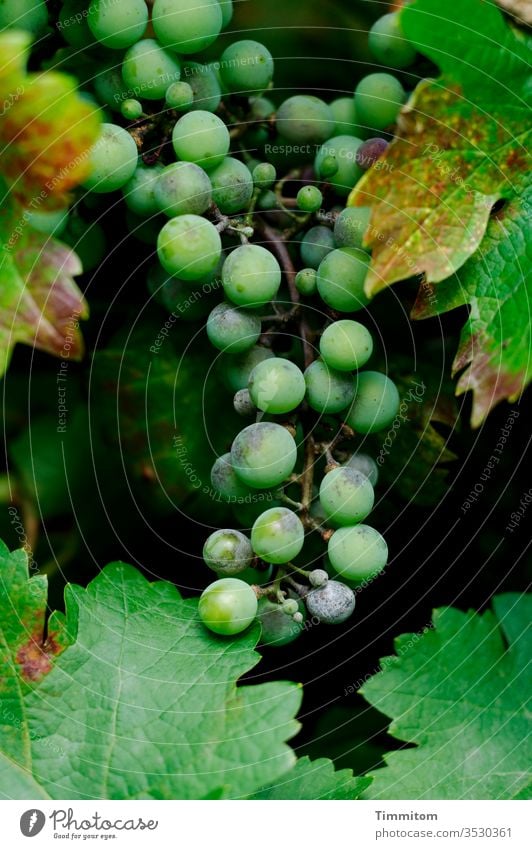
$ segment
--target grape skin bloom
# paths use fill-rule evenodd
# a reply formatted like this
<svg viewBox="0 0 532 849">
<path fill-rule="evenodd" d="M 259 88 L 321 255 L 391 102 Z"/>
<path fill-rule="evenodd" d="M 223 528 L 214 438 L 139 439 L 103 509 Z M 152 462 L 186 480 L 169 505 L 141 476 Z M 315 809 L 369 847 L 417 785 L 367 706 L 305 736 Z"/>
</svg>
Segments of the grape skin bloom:
<svg viewBox="0 0 532 849">
<path fill-rule="evenodd" d="M 370 580 L 380 573 L 386 565 L 388 558 L 388 547 L 383 537 L 376 529 L 364 524 L 341 528 L 335 532 L 329 541 L 328 548 L 328 556 L 332 567 L 341 578 L 357 584 Z"/>
<path fill-rule="evenodd" d="M 295 441 L 287 429 L 275 423 L 267 422 L 261 422 L 250 425 L 240 432 L 234 441 L 231 450 L 231 462 L 236 474 L 241 481 L 252 488 L 261 489 L 273 488 L 288 478 L 294 469 L 297 458 L 297 449 Z"/>
<path fill-rule="evenodd" d="M 254 368 L 251 374 L 248 386 L 251 398 L 258 409 L 271 414 L 283 414 L 289 412 L 299 406 L 305 396 L 306 386 L 303 374 L 299 368 L 289 360 L 281 358 L 266 359 Z"/>
<path fill-rule="evenodd" d="M 159 233 L 157 244 L 158 256 L 163 267 L 170 275 L 177 276 L 184 280 L 195 281 L 206 277 L 215 271 L 219 262 L 222 248 L 220 235 L 212 223 L 201 217 L 194 215 L 181 215 L 168 221 Z"/>
<path fill-rule="evenodd" d="M 230 577 L 239 573 L 250 567 L 253 557 L 253 551 L 249 539 L 239 531 L 230 529 L 220 529 L 209 536 L 204 544 L 203 553 L 203 559 L 207 566 L 218 573 Z"/>
<path fill-rule="evenodd" d="M 266 562 L 278 565 L 287 563 L 297 557 L 303 548 L 304 540 L 304 528 L 300 519 L 292 510 L 282 507 L 268 509 L 255 521 L 251 535 L 251 544 L 254 552 Z"/>
<path fill-rule="evenodd" d="M 385 375 L 379 372 L 367 371 L 358 373 L 355 399 L 351 408 L 346 415 L 346 423 L 357 432 L 364 434 L 377 432 L 389 426 L 398 414 L 400 403 L 399 393 L 394 383 Z"/>
<path fill-rule="evenodd" d="M 210 314 L 207 323 L 207 336 L 215 348 L 230 353 L 240 353 L 254 346 L 259 338 L 261 330 L 261 322 L 259 318 L 251 313 L 247 313 L 227 303 L 219 303 Z"/>
<path fill-rule="evenodd" d="M 306 394 L 309 405 L 316 411 L 323 414 L 338 413 L 350 405 L 355 395 L 355 381 L 351 375 L 330 369 L 323 360 L 315 360 L 306 370 L 304 374 L 307 389 Z"/>
<path fill-rule="evenodd" d="M 320 503 L 326 519 L 333 527 L 351 525 L 360 522 L 368 516 L 374 505 L 374 493 L 372 485 L 366 476 L 346 466 L 342 466 L 334 469 L 325 475 L 321 483 L 319 493 Z"/>
</svg>

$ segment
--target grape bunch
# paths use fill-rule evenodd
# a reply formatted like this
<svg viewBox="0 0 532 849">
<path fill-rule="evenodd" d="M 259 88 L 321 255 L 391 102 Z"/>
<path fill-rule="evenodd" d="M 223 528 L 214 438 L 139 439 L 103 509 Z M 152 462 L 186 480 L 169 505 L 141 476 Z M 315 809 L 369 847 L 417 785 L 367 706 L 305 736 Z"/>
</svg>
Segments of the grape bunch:
<svg viewBox="0 0 532 849">
<path fill-rule="evenodd" d="M 371 258 L 364 245 L 371 209 L 346 206 L 347 197 L 369 168 L 379 168 L 407 96 L 399 74 L 416 60 L 416 49 L 402 36 L 399 13 L 384 14 L 369 32 L 369 49 L 386 70 L 368 74 L 357 83 L 353 96 L 326 100 L 305 93 L 277 99 L 273 82 L 275 61 L 266 46 L 250 38 L 232 40 L 215 62 L 202 58 L 233 18 L 232 0 L 129 0 L 118 3 L 101 0 L 63 0 L 57 28 L 67 44 L 59 52 L 65 66 L 73 56 L 79 69 L 86 58 L 85 96 L 97 102 L 105 112 L 101 133 L 89 156 L 89 170 L 75 214 L 44 214 L 32 224 L 71 243 L 90 269 L 104 253 L 106 236 L 90 218 L 102 194 L 117 193 L 130 230 L 152 255 L 146 284 L 152 297 L 184 322 L 202 322 L 227 398 L 244 422 L 226 453 L 214 460 L 211 488 L 232 507 L 238 529 L 217 529 L 205 542 L 203 558 L 217 579 L 204 590 L 199 603 L 199 618 L 214 633 L 234 636 L 259 619 L 264 645 L 284 645 L 300 635 L 308 617 L 327 624 L 341 624 L 354 612 L 355 591 L 383 571 L 389 555 L 384 537 L 366 521 L 374 505 L 378 465 L 360 448 L 366 435 L 388 428 L 398 413 L 400 398 L 394 382 L 370 363 L 377 358 L 364 284 Z"/>
</svg>

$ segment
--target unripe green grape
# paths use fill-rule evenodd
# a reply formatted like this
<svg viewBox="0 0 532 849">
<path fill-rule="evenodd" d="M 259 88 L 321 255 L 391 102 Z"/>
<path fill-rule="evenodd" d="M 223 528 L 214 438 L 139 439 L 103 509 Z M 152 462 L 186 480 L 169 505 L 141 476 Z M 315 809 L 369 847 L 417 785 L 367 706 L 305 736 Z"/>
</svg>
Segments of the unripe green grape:
<svg viewBox="0 0 532 849">
<path fill-rule="evenodd" d="M 372 510 L 374 503 L 374 493 L 373 488 L 367 477 L 345 466 L 341 466 L 334 469 L 325 475 L 321 483 L 319 496 L 321 505 L 328 523 L 336 527 L 356 524 L 366 518 Z"/>
<path fill-rule="evenodd" d="M 131 46 L 125 54 L 122 66 L 122 73 L 125 84 L 134 91 L 142 92 L 143 99 L 156 100 L 163 98 L 170 83 L 180 80 L 181 66 L 176 56 L 163 48 L 154 39 L 148 38 L 140 41 Z"/>
<path fill-rule="evenodd" d="M 271 116 L 275 111 L 275 105 L 269 98 L 262 96 L 250 98 L 249 104 L 250 106 L 250 117 L 255 120 L 265 120 Z"/>
<path fill-rule="evenodd" d="M 59 237 L 66 228 L 69 218 L 69 209 L 52 211 L 44 211 L 44 212 L 28 210 L 25 213 L 25 219 L 32 229 L 47 235 Z"/>
<path fill-rule="evenodd" d="M 347 620 L 353 613 L 356 601 L 355 596 L 351 589 L 344 584 L 330 579 L 324 586 L 312 590 L 306 597 L 307 608 L 312 617 L 318 618 L 323 624 L 340 624 Z"/>
<path fill-rule="evenodd" d="M 159 175 L 154 187 L 154 196 L 157 209 L 163 212 L 170 217 L 188 214 L 200 216 L 205 212 L 211 203 L 212 189 L 209 177 L 203 169 L 194 163 L 181 161 L 166 166 Z"/>
<path fill-rule="evenodd" d="M 323 414 L 332 414 L 342 411 L 351 404 L 355 394 L 355 381 L 351 375 L 330 369 L 324 361 L 316 359 L 306 370 L 304 374 L 307 390 L 306 395 L 309 405 L 316 411 Z"/>
<path fill-rule="evenodd" d="M 217 458 L 211 470 L 211 484 L 214 490 L 226 500 L 230 502 L 245 498 L 250 494 L 251 490 L 239 480 L 235 473 L 231 463 L 231 455 L 229 452 Z"/>
<path fill-rule="evenodd" d="M 143 112 L 142 104 L 136 99 L 129 98 L 121 103 L 120 110 L 123 117 L 128 120 L 136 121 L 142 116 Z"/>
<path fill-rule="evenodd" d="M 94 37 L 88 25 L 87 18 L 87 0 L 65 0 L 59 13 L 57 26 L 66 42 L 75 48 L 82 49 L 94 44 Z M 35 5 L 42 8 L 46 5 L 42 0 L 38 0 Z M 15 0 L 15 1 L 20 8 L 20 0 Z M 17 27 L 27 28 L 18 23 L 17 23 Z M 1 21 L 0 17 L 0 26 L 2 26 Z"/>
<path fill-rule="evenodd" d="M 257 518 L 268 508 L 284 506 L 281 501 L 272 497 L 271 492 L 262 493 L 255 491 L 257 497 L 254 500 L 253 497 L 240 500 L 231 507 L 235 518 L 243 528 L 250 531 Z"/>
<path fill-rule="evenodd" d="M 221 303 L 210 313 L 207 323 L 207 334 L 211 343 L 215 347 L 227 353 L 240 353 L 254 346 L 258 340 L 261 332 L 261 321 L 257 316 L 226 303 Z"/>
<path fill-rule="evenodd" d="M 371 214 L 371 207 L 348 207 L 339 214 L 335 222 L 334 231 L 334 240 L 337 248 L 349 247 L 363 249 L 364 236 L 369 226 Z"/>
<path fill-rule="evenodd" d="M 253 551 L 249 539 L 238 530 L 221 529 L 210 535 L 205 542 L 203 550 L 203 558 L 207 566 L 221 575 L 231 577 L 243 571 L 249 567 L 253 559 Z"/>
<path fill-rule="evenodd" d="M 153 294 L 155 300 L 159 303 L 169 312 L 179 317 L 181 321 L 190 322 L 197 321 L 206 317 L 217 303 L 218 297 L 216 291 L 209 291 L 208 286 L 200 281 L 196 284 L 191 283 L 169 275 L 158 263 L 149 270 L 147 279 L 149 291 Z"/>
<path fill-rule="evenodd" d="M 281 271 L 278 261 L 268 250 L 258 245 L 243 245 L 230 253 L 225 261 L 222 270 L 222 282 L 226 296 L 234 303 L 240 306 L 257 308 L 265 305 L 275 297 L 279 289 L 281 281 Z"/>
<path fill-rule="evenodd" d="M 180 54 L 190 54 L 200 52 L 214 42 L 221 31 L 223 19 L 221 7 L 217 0 L 155 0 L 152 11 L 152 23 L 158 42 Z"/>
<path fill-rule="evenodd" d="M 217 77 L 214 71 L 210 66 L 194 62 L 188 62 L 183 65 L 182 72 L 182 79 L 191 87 L 193 94 L 193 102 L 190 107 L 189 111 L 205 111 L 215 113 L 221 101 L 221 88 Z"/>
<path fill-rule="evenodd" d="M 222 28 L 225 29 L 232 19 L 234 11 L 233 4 L 233 0 L 219 0 L 220 5 L 222 13 Z"/>
<path fill-rule="evenodd" d="M 114 111 L 120 113 L 123 102 L 132 99 L 134 93 L 127 89 L 123 80 L 121 69 L 121 64 L 113 60 L 101 68 L 95 75 L 93 79 L 93 86 L 99 101 Z"/>
<path fill-rule="evenodd" d="M 299 608 L 298 602 L 294 599 L 287 599 L 282 605 L 282 609 L 284 613 L 290 616 L 293 616 L 293 614 L 298 612 Z"/>
<path fill-rule="evenodd" d="M 388 548 L 386 542 L 380 533 L 372 527 L 362 524 L 354 526 L 341 528 L 334 533 L 328 542 L 328 555 L 332 568 L 340 577 L 357 584 L 370 580 L 382 571 L 386 565 L 388 558 Z"/>
<path fill-rule="evenodd" d="M 316 97 L 305 95 L 297 95 L 284 100 L 277 113 L 277 131 L 287 140 L 300 143 L 320 144 L 330 137 L 334 129 L 334 119 L 329 106 L 322 100 Z"/>
<path fill-rule="evenodd" d="M 159 210 L 154 193 L 155 186 L 159 177 L 162 173 L 165 167 L 160 164 L 156 164 L 148 167 L 141 163 L 139 163 L 132 177 L 123 188 L 122 191 L 127 207 L 137 215 L 149 217 L 156 214 Z"/>
<path fill-rule="evenodd" d="M 283 606 L 274 602 L 267 598 L 260 598 L 258 605 L 258 609 L 257 618 L 262 627 L 262 631 L 260 644 L 265 646 L 278 647 L 284 646 L 292 642 L 299 637 L 302 632 L 302 628 L 294 621 L 294 614 L 290 615 L 283 610 Z M 300 613 L 299 606 L 296 601 L 296 614 Z M 301 613 L 301 621 L 303 621 L 303 617 Z M 300 606 L 304 609 L 302 602 Z"/>
<path fill-rule="evenodd" d="M 297 289 L 302 295 L 307 296 L 314 295 L 317 291 L 317 271 L 313 268 L 305 268 L 298 272 L 295 278 L 295 284 Z"/>
<path fill-rule="evenodd" d="M 267 489 L 277 486 L 289 477 L 293 471 L 297 458 L 297 447 L 294 439 L 288 431 L 280 425 L 269 422 L 260 422 L 248 426 L 238 434 L 231 448 L 231 459 L 232 465 L 239 479 L 248 486 L 258 489 Z"/>
<path fill-rule="evenodd" d="M 322 163 L 331 156 L 335 158 L 338 168 L 335 174 L 327 178 L 329 183 L 333 186 L 339 195 L 347 196 L 364 172 L 358 164 L 356 158 L 357 152 L 363 141 L 353 136 L 344 135 L 331 138 L 326 141 L 317 153 L 314 166 L 317 174 L 320 178 L 326 177 L 322 172 Z"/>
<path fill-rule="evenodd" d="M 172 140 L 174 150 L 178 159 L 195 163 L 207 170 L 211 170 L 221 163 L 229 151 L 230 141 L 228 129 L 221 119 L 207 111 L 199 110 L 184 115 L 179 119 L 173 129 Z"/>
<path fill-rule="evenodd" d="M 315 212 L 322 206 L 323 200 L 323 196 L 320 190 L 316 186 L 310 185 L 306 185 L 300 189 L 297 195 L 297 204 L 300 209 L 305 212 Z"/>
<path fill-rule="evenodd" d="M 324 586 L 328 582 L 329 578 L 328 574 L 325 570 L 319 569 L 314 569 L 309 574 L 309 582 L 311 586 L 315 588 Z"/>
<path fill-rule="evenodd" d="M 346 319 L 334 322 L 325 329 L 320 340 L 320 354 L 329 367 L 342 371 L 349 371 L 360 368 L 368 361 L 373 351 L 373 339 L 368 329 L 358 322 Z"/>
<path fill-rule="evenodd" d="M 251 40 L 245 39 L 233 43 L 226 48 L 221 57 L 220 64 L 220 73 L 222 80 L 228 91 L 240 93 L 246 91 L 263 91 L 268 87 L 273 77 L 274 65 L 272 55 L 266 47 L 258 42 Z"/>
<path fill-rule="evenodd" d="M 331 102 L 330 107 L 336 122 L 335 135 L 347 135 L 356 136 L 360 138 L 363 131 L 358 122 L 354 101 L 352 97 L 340 97 Z"/>
<path fill-rule="evenodd" d="M 240 389 L 235 395 L 233 401 L 233 406 L 237 414 L 243 417 L 251 417 L 257 414 L 257 409 L 251 397 L 248 389 Z"/>
<path fill-rule="evenodd" d="M 180 111 L 186 111 L 193 105 L 194 95 L 192 88 L 187 82 L 177 81 L 170 84 L 166 90 L 165 95 L 165 102 L 168 107 Z"/>
<path fill-rule="evenodd" d="M 339 165 L 337 159 L 335 155 L 330 154 L 325 156 L 320 163 L 320 175 L 323 180 L 328 180 L 333 177 L 338 173 L 339 169 Z"/>
<path fill-rule="evenodd" d="M 352 312 L 362 309 L 370 302 L 364 291 L 364 285 L 370 261 L 369 254 L 356 248 L 342 248 L 331 251 L 324 259 L 318 269 L 317 285 L 320 296 L 327 305 L 340 312 Z"/>
<path fill-rule="evenodd" d="M 383 64 L 398 69 L 406 68 L 414 62 L 417 54 L 416 49 L 403 35 L 400 20 L 400 15 L 396 12 L 384 15 L 375 22 L 369 31 L 368 42 L 370 51 L 377 60 Z"/>
<path fill-rule="evenodd" d="M 206 277 L 215 271 L 220 260 L 222 247 L 220 235 L 212 223 L 199 216 L 186 214 L 173 218 L 166 223 L 160 232 L 157 242 L 157 250 L 160 261 L 163 267 L 169 274 L 177 276 L 184 280 L 199 280 Z"/>
<path fill-rule="evenodd" d="M 24 30 L 37 36 L 45 29 L 48 23 L 48 13 L 46 3 L 42 0 L 2 0 L 0 7 L 0 29 L 14 28 L 20 30 Z"/>
<path fill-rule="evenodd" d="M 360 452 L 354 452 L 351 456 L 344 464 L 347 467 L 359 472 L 367 477 L 374 488 L 377 484 L 379 475 L 378 466 L 374 459 L 370 455 Z"/>
<path fill-rule="evenodd" d="M 123 128 L 115 124 L 103 123 L 100 129 L 100 136 L 91 149 L 89 155 L 89 175 L 84 182 L 84 186 L 94 192 L 103 193 L 115 191 L 125 185 L 132 177 L 136 169 L 138 161 L 138 152 L 136 144 L 129 133 Z"/>
<path fill-rule="evenodd" d="M 222 360 L 223 377 L 230 390 L 234 392 L 247 388 L 250 376 L 255 366 L 267 359 L 273 358 L 274 354 L 270 349 L 258 346 L 240 355 L 223 357 Z"/>
<path fill-rule="evenodd" d="M 265 211 L 271 211 L 277 209 L 279 205 L 276 193 L 270 190 L 266 190 L 260 194 L 258 199 L 257 206 L 260 210 Z"/>
<path fill-rule="evenodd" d="M 243 632 L 255 619 L 257 612 L 257 598 L 251 586 L 241 580 L 234 578 L 223 578 L 212 583 L 205 589 L 200 598 L 198 608 L 199 616 L 204 625 L 216 634 L 228 636 Z"/>
<path fill-rule="evenodd" d="M 391 75 L 383 73 L 374 73 L 363 78 L 359 83 L 355 91 L 355 106 L 360 122 L 368 128 L 376 130 L 383 130 L 395 123 L 400 110 L 406 98 L 405 92 L 399 80 Z"/>
<path fill-rule="evenodd" d="M 322 225 L 316 225 L 306 232 L 302 240 L 300 249 L 302 262 L 305 266 L 317 269 L 325 258 L 335 247 L 333 233 L 329 228 Z"/>
<path fill-rule="evenodd" d="M 239 160 L 232 157 L 227 157 L 215 168 L 209 172 L 213 190 L 212 195 L 215 203 L 223 214 L 231 215 L 246 209 L 251 199 L 253 192 L 253 182 L 251 173 L 245 164 Z"/>
<path fill-rule="evenodd" d="M 268 188 L 274 184 L 277 178 L 277 173 L 275 167 L 270 163 L 264 162 L 255 166 L 252 173 L 254 185 L 260 188 Z"/>
<path fill-rule="evenodd" d="M 239 579 L 251 585 L 262 586 L 267 586 L 271 581 L 273 573 L 273 566 L 269 564 L 265 564 L 261 561 L 255 561 L 258 565 L 249 567 L 238 575 Z"/>
<path fill-rule="evenodd" d="M 87 18 L 89 27 L 95 38 L 107 47 L 114 49 L 126 48 L 138 42 L 144 33 L 148 22 L 148 9 L 144 0 L 130 0 L 126 3 L 110 2 L 106 0 L 91 0 Z"/>
<path fill-rule="evenodd" d="M 346 416 L 346 423 L 357 432 L 365 434 L 377 432 L 389 426 L 398 414 L 400 403 L 400 397 L 396 386 L 387 376 L 381 373 L 372 371 L 358 373 L 358 378 L 355 398 L 352 406 Z"/>
<path fill-rule="evenodd" d="M 276 565 L 287 563 L 297 557 L 303 548 L 305 532 L 302 522 L 294 512 L 284 507 L 268 509 L 256 520 L 253 526 L 251 536 L 251 543 L 254 553 L 265 561 Z"/>
<path fill-rule="evenodd" d="M 306 389 L 305 380 L 302 372 L 295 364 L 284 358 L 275 357 L 265 360 L 256 366 L 251 373 L 248 386 L 251 398 L 256 407 L 264 412 L 275 415 L 287 413 L 295 409 L 303 400 Z"/>
</svg>

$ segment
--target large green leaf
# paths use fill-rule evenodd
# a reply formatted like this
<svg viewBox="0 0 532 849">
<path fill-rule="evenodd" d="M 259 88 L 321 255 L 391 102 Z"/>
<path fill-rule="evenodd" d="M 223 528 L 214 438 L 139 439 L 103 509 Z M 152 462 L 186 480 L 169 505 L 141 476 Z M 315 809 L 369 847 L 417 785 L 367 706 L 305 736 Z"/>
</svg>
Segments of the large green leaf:
<svg viewBox="0 0 532 849">
<path fill-rule="evenodd" d="M 360 797 L 363 792 L 371 783 L 371 778 L 355 777 L 350 769 L 335 771 L 332 761 L 323 758 L 312 761 L 306 756 L 299 760 L 294 768 L 274 785 L 261 791 L 253 796 L 254 799 L 267 800 L 307 800 L 311 799 L 322 800 L 352 800 Z"/>
<path fill-rule="evenodd" d="M 161 582 L 151 584 L 132 567 L 119 563 L 106 567 L 86 589 L 71 584 L 66 591 L 66 622 L 58 642 L 65 651 L 56 657 L 46 655 L 43 635 L 46 586 L 44 577 L 28 578 L 25 554 L 2 551 L 1 585 L 4 620 L 0 647 L 3 685 L 0 736 L 0 794 L 5 797 L 98 798 L 177 798 L 242 797 L 275 782 L 295 764 L 295 756 L 285 743 L 299 728 L 293 718 L 302 698 L 298 685 L 278 681 L 254 686 L 237 686 L 237 679 L 255 665 L 260 657 L 253 650 L 259 635 L 257 625 L 236 640 L 220 638 L 206 631 L 198 620 L 196 600 L 183 600 L 173 585 Z M 49 628 L 49 633 L 61 620 L 55 617 Z"/>
<path fill-rule="evenodd" d="M 494 598 L 494 613 L 463 612 L 450 608 L 435 611 L 433 628 L 422 635 L 404 635 L 395 641 L 396 656 L 383 658 L 381 671 L 364 685 L 361 692 L 372 705 L 391 718 L 390 733 L 399 740 L 415 744 L 415 748 L 388 754 L 385 758 L 387 766 L 373 773 L 374 780 L 366 796 L 377 799 L 500 799 L 524 798 L 532 792 L 530 765 L 532 761 L 529 694 L 530 674 L 532 595 L 507 594 Z"/>
</svg>

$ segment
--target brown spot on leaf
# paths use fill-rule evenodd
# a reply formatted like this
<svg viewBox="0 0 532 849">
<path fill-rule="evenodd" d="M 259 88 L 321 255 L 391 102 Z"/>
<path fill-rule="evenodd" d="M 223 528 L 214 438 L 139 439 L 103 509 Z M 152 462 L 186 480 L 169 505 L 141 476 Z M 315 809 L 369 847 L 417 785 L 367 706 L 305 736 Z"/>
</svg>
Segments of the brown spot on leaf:
<svg viewBox="0 0 532 849">
<path fill-rule="evenodd" d="M 52 664 L 49 656 L 45 650 L 40 640 L 32 637 L 26 643 L 21 646 L 16 655 L 16 661 L 20 665 L 22 677 L 28 681 L 37 681 L 51 670 Z"/>
</svg>

